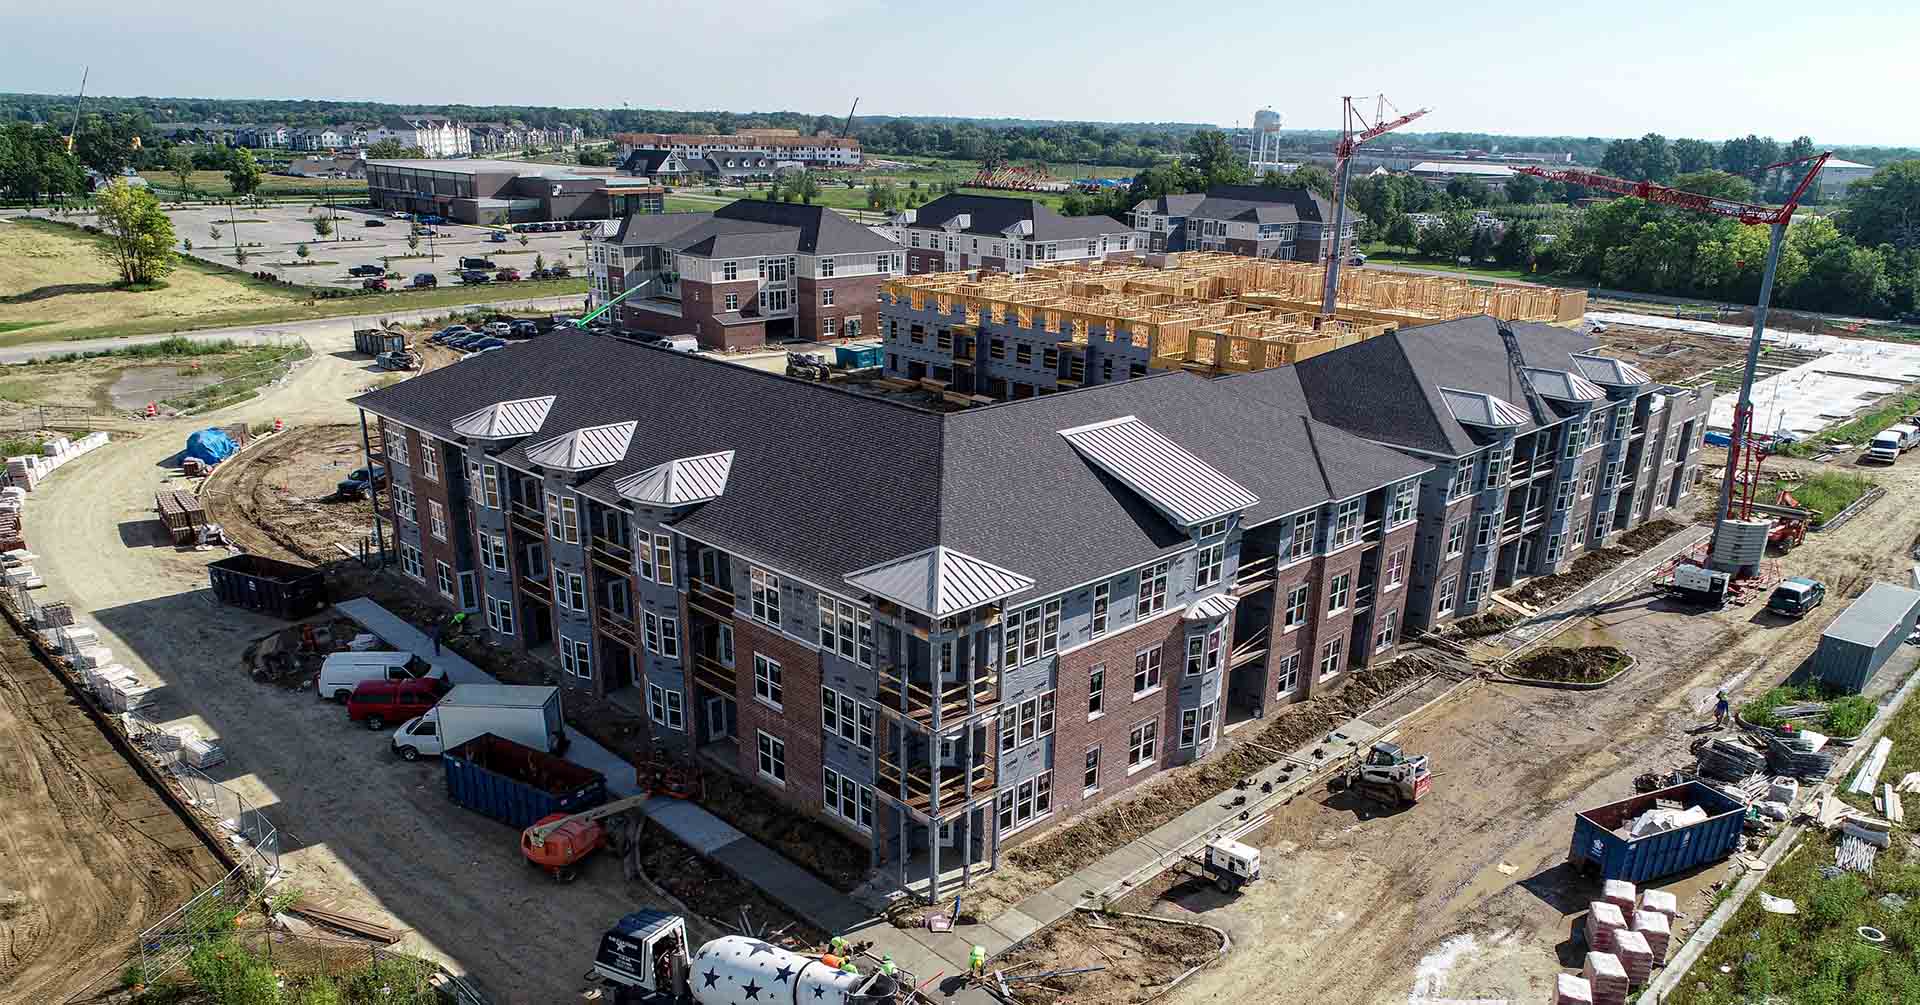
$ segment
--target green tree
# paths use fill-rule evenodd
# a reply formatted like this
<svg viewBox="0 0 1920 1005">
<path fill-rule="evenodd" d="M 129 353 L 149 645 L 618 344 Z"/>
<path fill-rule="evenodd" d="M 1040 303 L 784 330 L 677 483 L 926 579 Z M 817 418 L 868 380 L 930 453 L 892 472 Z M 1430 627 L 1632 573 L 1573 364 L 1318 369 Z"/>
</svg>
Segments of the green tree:
<svg viewBox="0 0 1920 1005">
<path fill-rule="evenodd" d="M 1192 166 L 1203 177 L 1205 186 L 1245 184 L 1251 180 L 1251 172 L 1247 165 L 1233 150 L 1225 134 L 1217 129 L 1206 129 L 1194 133 L 1187 140 L 1187 157 Z"/>
<path fill-rule="evenodd" d="M 396 139 L 388 138 L 369 144 L 364 155 L 369 159 L 424 159 L 426 155 L 424 149 L 418 146 L 405 147 Z"/>
<path fill-rule="evenodd" d="M 1445 190 L 1448 195 L 1470 206 L 1478 208 L 1486 206 L 1490 200 L 1489 191 L 1485 183 L 1476 178 L 1461 176 L 1457 176 L 1449 180 Z"/>
<path fill-rule="evenodd" d="M 406 241 L 408 247 L 410 251 L 417 251 L 420 243 L 419 235 L 409 234 Z"/>
<path fill-rule="evenodd" d="M 1719 170 L 1708 169 L 1677 176 L 1673 182 L 1673 187 L 1689 192 L 1714 198 L 1745 202 L 1754 199 L 1754 185 L 1744 177 Z"/>
<path fill-rule="evenodd" d="M 332 235 L 334 231 L 333 221 L 328 216 L 322 215 L 315 218 L 312 223 L 313 229 L 318 237 L 324 238 Z"/>
<path fill-rule="evenodd" d="M 583 166 L 605 167 L 610 165 L 610 157 L 606 148 L 602 147 L 587 148 L 583 147 L 577 152 L 576 157 L 579 164 Z"/>
<path fill-rule="evenodd" d="M 210 224 L 209 229 L 209 235 L 211 240 L 218 243 L 222 237 L 222 229 L 216 224 Z"/>
<path fill-rule="evenodd" d="M 1535 264 L 1540 233 L 1538 224 L 1530 220 L 1517 220 L 1507 224 L 1494 247 L 1492 256 L 1497 263 L 1504 267 L 1530 272 Z"/>
<path fill-rule="evenodd" d="M 305 243 L 301 243 L 296 248 L 295 254 L 303 260 L 309 257 L 311 253 L 309 246 Z"/>
<path fill-rule="evenodd" d="M 1843 209 L 1838 218 L 1839 228 L 1860 245 L 1875 246 L 1886 244 L 1901 252 L 1920 249 L 1920 160 L 1902 160 L 1883 166 L 1869 177 L 1855 182 L 1848 189 Z"/>
<path fill-rule="evenodd" d="M 1270 187 L 1296 189 L 1306 189 L 1328 199 L 1332 198 L 1334 179 L 1328 170 L 1318 165 L 1308 164 L 1301 166 L 1290 174 L 1282 175 L 1270 171 L 1262 180 L 1262 184 Z"/>
<path fill-rule="evenodd" d="M 167 154 L 167 169 L 175 177 L 179 191 L 184 195 L 192 194 L 191 179 L 194 168 L 191 154 L 184 148 L 175 145 Z"/>
<path fill-rule="evenodd" d="M 1411 217 L 1405 213 L 1396 213 L 1391 219 L 1384 239 L 1388 245 L 1401 248 L 1410 254 L 1417 246 L 1419 233 Z"/>
<path fill-rule="evenodd" d="M 546 264 L 545 262 L 544 255 L 540 253 L 536 253 L 536 257 L 534 261 L 534 266 L 535 270 L 539 270 L 544 269 Z"/>
<path fill-rule="evenodd" d="M 162 210 L 156 196 L 146 188 L 133 186 L 120 179 L 114 179 L 95 193 L 98 225 L 106 238 L 98 248 L 101 259 L 116 270 L 125 284 L 148 284 L 156 282 L 172 270 L 175 235 L 171 221 Z"/>
<path fill-rule="evenodd" d="M 226 174 L 233 193 L 238 196 L 250 196 L 259 189 L 262 178 L 262 173 L 250 150 L 241 149 L 236 151 L 231 165 Z"/>
<path fill-rule="evenodd" d="M 1542 185 L 1541 179 L 1531 175 L 1516 173 L 1506 180 L 1504 187 L 1509 201 L 1515 204 L 1533 204 L 1540 198 Z"/>
<path fill-rule="evenodd" d="M 1716 149 L 1712 143 L 1695 139 L 1679 139 L 1672 142 L 1672 148 L 1676 158 L 1676 166 L 1678 174 L 1688 174 L 1713 168 L 1716 164 Z"/>
<path fill-rule="evenodd" d="M 530 239 L 527 235 L 523 233 L 518 238 L 520 244 L 523 248 L 528 246 Z"/>
</svg>

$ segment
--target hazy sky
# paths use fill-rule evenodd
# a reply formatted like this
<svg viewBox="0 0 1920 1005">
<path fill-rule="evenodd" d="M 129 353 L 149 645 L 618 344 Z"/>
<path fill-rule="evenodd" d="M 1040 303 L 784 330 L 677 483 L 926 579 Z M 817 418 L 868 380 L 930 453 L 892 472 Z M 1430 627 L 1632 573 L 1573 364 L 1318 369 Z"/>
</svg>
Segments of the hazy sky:
<svg viewBox="0 0 1920 1005">
<path fill-rule="evenodd" d="M 1839 144 L 1920 144 L 1920 120 L 1910 104 L 1920 92 L 1920 5 L 1856 0 L 1830 6 L 1795 0 L 1662 0 L 1570 5 L 1533 0 L 1350 3 L 968 0 L 953 2 L 854 0 L 645 0 L 529 3 L 504 0 L 388 0 L 346 5 L 298 0 L 194 0 L 188 4 L 87 0 L 0 0 L 0 91 L 71 92 L 91 63 L 91 94 L 362 99 L 408 102 L 799 111 L 842 114 L 856 95 L 866 113 L 1245 123 L 1264 104 L 1280 110 L 1289 128 L 1336 127 L 1340 95 L 1384 92 L 1401 107 L 1433 106 L 1420 129 L 1613 136 L 1649 132 L 1716 139 L 1753 132 Z"/>
</svg>

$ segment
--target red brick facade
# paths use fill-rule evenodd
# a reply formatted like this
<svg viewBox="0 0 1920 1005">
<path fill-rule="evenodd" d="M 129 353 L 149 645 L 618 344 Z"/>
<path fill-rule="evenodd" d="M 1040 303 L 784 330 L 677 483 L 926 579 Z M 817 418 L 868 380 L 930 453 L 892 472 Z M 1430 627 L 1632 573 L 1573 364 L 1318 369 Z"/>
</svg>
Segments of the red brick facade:
<svg viewBox="0 0 1920 1005">
<path fill-rule="evenodd" d="M 794 640 L 747 619 L 736 619 L 735 635 L 737 678 L 737 705 L 738 770 L 784 802 L 818 816 L 822 807 L 823 733 L 820 706 L 822 678 L 821 655 Z M 782 707 L 777 710 L 755 695 L 755 655 L 764 655 L 779 663 L 782 673 Z M 758 735 L 762 731 L 785 742 L 786 777 L 784 786 L 770 781 L 759 773 Z"/>
<path fill-rule="evenodd" d="M 824 336 L 823 319 L 835 318 L 834 337 L 846 335 L 845 319 L 859 318 L 858 336 L 865 338 L 879 337 L 878 293 L 885 276 L 877 274 L 855 276 L 817 279 L 803 277 L 797 278 L 796 336 L 803 339 L 817 339 Z M 825 291 L 833 291 L 833 305 L 821 305 Z"/>
<path fill-rule="evenodd" d="M 1322 689 L 1318 669 L 1323 645 L 1338 636 L 1344 643 L 1337 675 L 1324 682 L 1328 690 L 1346 681 L 1349 665 L 1365 666 L 1372 660 L 1374 636 L 1390 611 L 1394 612 L 1397 625 L 1396 642 L 1404 635 L 1405 605 L 1411 576 L 1416 523 L 1409 522 L 1387 534 L 1379 545 L 1368 638 L 1353 638 L 1355 614 L 1351 593 L 1361 587 L 1360 566 L 1367 547 L 1354 547 L 1280 568 L 1276 577 L 1266 681 L 1262 684 L 1263 702 L 1284 703 L 1313 696 Z M 1290 629 L 1285 625 L 1289 595 L 1303 583 L 1309 586 L 1305 621 Z M 1334 577 L 1349 574 L 1349 603 L 1339 612 L 1328 612 L 1328 592 Z M 1298 654 L 1298 671 L 1293 687 L 1283 695 L 1279 690 L 1282 663 L 1292 654 Z M 1386 581 L 1392 556 L 1403 549 L 1401 582 L 1390 590 Z"/>
<path fill-rule="evenodd" d="M 758 281 L 753 279 L 708 283 L 682 279 L 681 284 L 681 308 L 684 318 L 692 323 L 702 349 L 735 350 L 760 347 L 765 343 L 765 321 L 757 317 L 759 310 L 757 298 Z M 733 324 L 723 324 L 715 316 L 727 313 L 725 297 L 730 294 L 736 297 L 736 311 L 749 320 Z"/>
<path fill-rule="evenodd" d="M 1056 694 L 1057 723 L 1054 740 L 1053 788 L 1056 820 L 1068 818 L 1085 804 L 1111 799 L 1170 764 L 1178 738 L 1177 698 L 1180 675 L 1184 673 L 1186 621 L 1175 615 L 1162 617 L 1067 653 L 1060 658 Z M 1136 654 L 1157 644 L 1162 648 L 1162 691 L 1135 701 L 1132 692 Z M 1134 726 L 1150 717 L 1159 719 L 1154 767 L 1128 774 L 1129 737 Z M 1100 746 L 1099 791 L 1090 797 L 1084 794 L 1085 755 L 1089 747 Z M 1101 714 L 1090 719 L 1088 709 L 1091 671 L 1095 665 L 1105 665 Z M 1006 845 L 1046 830 L 1035 826 L 1017 833 Z"/>
<path fill-rule="evenodd" d="M 906 252 L 907 266 L 907 274 L 934 273 L 947 271 L 945 252 L 930 249 L 908 248 Z"/>
<path fill-rule="evenodd" d="M 392 471 L 408 475 L 407 487 L 415 494 L 422 573 L 429 594 L 444 604 L 457 609 L 460 605 L 458 574 L 462 571 L 454 538 L 456 521 L 449 495 L 451 475 L 449 471 L 449 452 L 424 433 L 407 431 L 382 419 L 379 426 Z M 434 449 L 437 464 L 434 477 L 427 477 L 423 454 Z M 439 563 L 445 563 L 449 577 L 449 596 L 439 590 Z M 386 507 L 397 514 L 392 492 L 398 485 L 398 477 L 389 479 Z M 433 518 L 436 504 L 439 508 L 443 538 L 436 538 L 433 533 Z"/>
</svg>

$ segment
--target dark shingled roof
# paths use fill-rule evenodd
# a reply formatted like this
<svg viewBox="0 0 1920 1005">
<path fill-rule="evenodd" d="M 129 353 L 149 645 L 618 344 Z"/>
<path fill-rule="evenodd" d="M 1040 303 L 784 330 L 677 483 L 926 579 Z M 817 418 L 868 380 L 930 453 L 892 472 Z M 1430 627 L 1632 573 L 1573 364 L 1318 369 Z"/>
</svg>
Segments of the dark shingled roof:
<svg viewBox="0 0 1920 1005">
<path fill-rule="evenodd" d="M 1261 223 L 1296 223 L 1301 222 L 1332 223 L 1334 208 L 1332 201 L 1304 188 L 1277 188 L 1254 185 L 1250 186 L 1217 186 L 1209 189 L 1204 200 L 1187 215 L 1207 219 L 1251 221 Z M 1348 219 L 1357 218 L 1349 206 Z"/>
<path fill-rule="evenodd" d="M 747 200 L 740 200 L 709 213 L 634 214 L 622 221 L 614 238 L 624 246 L 665 246 L 681 252 L 707 257 L 741 257 L 800 253 L 832 255 L 894 251 L 899 246 L 869 229 L 825 208 Z"/>
<path fill-rule="evenodd" d="M 1184 548 L 1191 539 L 1143 499 L 1081 457 L 1059 431 L 1132 414 L 1261 498 L 1248 515 L 1259 522 L 1419 474 L 1429 465 L 1322 424 L 1242 381 L 1213 381 L 1179 372 L 944 415 L 714 360 L 582 333 L 562 331 L 361 395 L 356 405 L 451 440 L 450 420 L 494 402 L 552 394 L 557 398 L 540 430 L 500 451 L 503 462 L 525 469 L 525 448 L 578 428 L 633 420 L 640 425 L 622 462 L 588 474 L 579 491 L 606 502 L 620 502 L 612 485 L 622 477 L 674 459 L 736 450 L 727 489 L 718 499 L 692 507 L 674 523 L 692 537 L 759 559 L 825 587 L 838 587 L 846 574 L 940 544 L 1034 578 L 1039 594 L 1054 591 Z"/>
<path fill-rule="evenodd" d="M 1174 193 L 1140 201 L 1133 207 L 1135 211 L 1178 217 L 1186 217 L 1207 198 L 1204 193 Z"/>
<path fill-rule="evenodd" d="M 673 151 L 658 149 L 636 149 L 619 165 L 619 170 L 636 175 L 658 173 L 665 162 L 674 156 Z"/>
<path fill-rule="evenodd" d="M 899 246 L 869 228 L 825 207 L 745 199 L 741 199 L 717 210 L 713 214 L 716 219 L 747 221 L 797 228 L 799 232 L 798 249 L 801 253 L 830 255 L 897 250 Z"/>
<path fill-rule="evenodd" d="M 970 224 L 960 232 L 974 235 L 999 237 L 1022 221 L 1032 221 L 1032 239 L 1043 241 L 1092 238 L 1128 231 L 1127 225 L 1106 216 L 1067 217 L 1033 199 L 966 194 L 947 194 L 914 210 L 914 228 L 940 228 L 959 215 L 970 215 Z"/>
</svg>

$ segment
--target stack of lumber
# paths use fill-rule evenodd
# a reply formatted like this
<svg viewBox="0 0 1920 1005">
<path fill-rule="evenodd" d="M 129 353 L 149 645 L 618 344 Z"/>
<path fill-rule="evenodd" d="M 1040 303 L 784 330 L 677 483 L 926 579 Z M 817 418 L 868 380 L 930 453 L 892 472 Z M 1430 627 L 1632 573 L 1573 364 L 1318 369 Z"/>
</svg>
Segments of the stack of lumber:
<svg viewBox="0 0 1920 1005">
<path fill-rule="evenodd" d="M 1600 952 L 1609 952 L 1613 948 L 1615 934 L 1627 928 L 1624 915 L 1620 908 L 1606 901 L 1590 902 L 1586 926 L 1587 941 L 1591 949 Z"/>
<path fill-rule="evenodd" d="M 310 904 L 302 898 L 289 907 L 288 911 L 345 931 L 389 945 L 396 943 L 406 934 L 402 931 Z"/>
<path fill-rule="evenodd" d="M 1645 940 L 1652 955 L 1653 964 L 1657 966 L 1665 963 L 1667 951 L 1671 937 L 1671 921 L 1668 915 L 1656 911 L 1638 910 L 1633 914 L 1633 929 Z"/>
<path fill-rule="evenodd" d="M 1840 868 L 1862 873 L 1870 873 L 1877 854 L 1876 846 L 1850 835 L 1843 838 L 1835 850 L 1835 862 Z"/>
<path fill-rule="evenodd" d="M 1739 784 L 1765 768 L 1765 757 L 1759 752 L 1743 744 L 1724 739 L 1715 739 L 1702 748 L 1698 758 L 1698 772 L 1706 777 Z"/>
<path fill-rule="evenodd" d="M 1824 750 L 1828 739 L 1823 735 L 1807 731 L 1800 731 L 1790 736 L 1768 736 L 1768 763 L 1776 773 L 1801 778 L 1825 778 L 1831 771 L 1835 761 L 1834 755 Z"/>
<path fill-rule="evenodd" d="M 1882 794 L 1879 801 L 1881 808 L 1888 820 L 1896 824 L 1904 823 L 1904 811 L 1900 797 L 1892 783 L 1882 783 Z"/>
<path fill-rule="evenodd" d="M 1668 890 L 1648 889 L 1641 892 L 1639 906 L 1640 910 L 1653 912 L 1665 915 L 1670 922 L 1677 920 L 1679 914 L 1677 896 Z"/>
<path fill-rule="evenodd" d="M 1630 929 L 1623 929 L 1615 934 L 1615 947 L 1613 951 L 1626 971 L 1630 987 L 1637 988 L 1644 986 L 1650 978 L 1654 963 L 1649 943 L 1641 934 Z"/>
<path fill-rule="evenodd" d="M 1591 985 L 1584 977 L 1568 974 L 1558 974 L 1556 984 L 1556 993 L 1552 1005 L 1592 1005 L 1594 1000 Z"/>
<path fill-rule="evenodd" d="M 1602 891 L 1602 901 L 1615 905 L 1624 915 L 1629 915 L 1635 910 L 1637 897 L 1636 890 L 1633 884 L 1627 881 L 1610 879 L 1603 882 Z"/>
<path fill-rule="evenodd" d="M 1892 743 L 1890 738 L 1882 737 L 1876 744 L 1868 758 L 1864 761 L 1849 787 L 1849 791 L 1861 795 L 1871 795 L 1875 793 L 1878 778 L 1891 751 Z"/>
<path fill-rule="evenodd" d="M 1620 959 L 1611 953 L 1591 951 L 1585 957 L 1583 975 L 1591 988 L 1593 1005 L 1625 1005 L 1630 989 L 1628 974 Z"/>
</svg>

